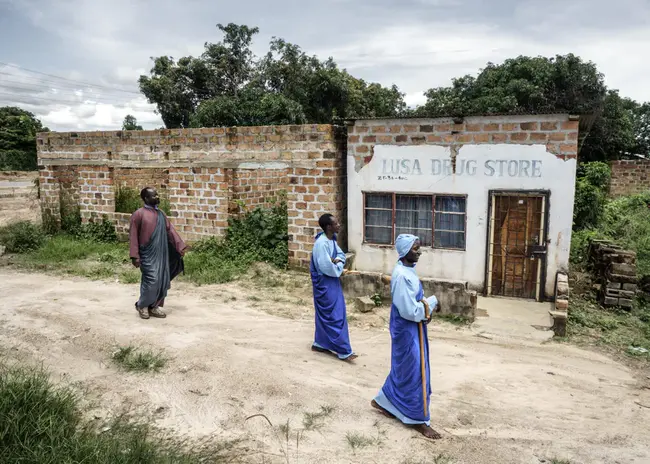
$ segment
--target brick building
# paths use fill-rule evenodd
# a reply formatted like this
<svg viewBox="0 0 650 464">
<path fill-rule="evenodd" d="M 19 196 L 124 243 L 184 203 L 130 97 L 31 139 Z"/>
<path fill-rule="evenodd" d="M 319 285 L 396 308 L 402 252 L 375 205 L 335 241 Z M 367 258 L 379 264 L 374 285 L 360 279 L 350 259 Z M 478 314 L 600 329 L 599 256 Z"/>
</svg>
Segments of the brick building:
<svg viewBox="0 0 650 464">
<path fill-rule="evenodd" d="M 242 204 L 250 207 L 268 204 L 269 199 L 287 194 L 290 264 L 307 267 L 319 216 L 326 211 L 337 215 L 346 226 L 341 245 L 355 254 L 354 263 L 357 270 L 389 272 L 397 259 L 391 245 L 397 233 L 414 232 L 421 236 L 426 249 L 418 269 L 421 276 L 466 283 L 465 287 L 489 294 L 541 299 L 552 294 L 556 271 L 567 268 L 571 231 L 578 130 L 578 121 L 568 115 L 473 117 L 459 119 L 354 120 L 345 127 L 319 125 L 38 134 L 42 210 L 60 221 L 61 201 L 71 199 L 79 205 L 85 222 L 105 214 L 115 222 L 119 233 L 127 232 L 129 214 L 115 212 L 116 188 L 155 185 L 169 200 L 174 224 L 189 241 L 224 233 L 228 217 Z"/>
<path fill-rule="evenodd" d="M 637 159 L 633 160 L 621 160 L 610 162 L 611 172 L 611 177 L 609 193 L 614 197 L 630 195 L 642 193 L 650 191 L 650 159 Z"/>
<path fill-rule="evenodd" d="M 94 132 L 80 133 L 43 133 L 38 135 L 37 144 L 40 169 L 41 205 L 44 213 L 60 221 L 61 202 L 71 200 L 80 205 L 83 220 L 88 221 L 105 214 L 115 222 L 118 233 L 123 235 L 128 229 L 129 214 L 115 212 L 115 189 L 123 186 L 139 189 L 146 185 L 156 186 L 169 199 L 174 226 L 190 241 L 224 233 L 229 214 L 241 204 L 248 207 L 267 205 L 270 200 L 285 194 L 289 211 L 288 230 L 292 240 L 289 244 L 290 262 L 296 266 L 307 266 L 319 215 L 330 211 L 345 218 L 345 197 L 344 134 L 331 125 L 289 126 Z"/>
<path fill-rule="evenodd" d="M 392 243 L 398 233 L 412 233 L 421 237 L 424 250 L 418 266 L 420 277 L 465 283 L 468 288 L 485 294 L 527 298 L 540 300 L 553 295 L 557 272 L 568 268 L 572 224 L 578 131 L 578 120 L 567 115 L 472 117 L 461 119 L 391 119 L 355 120 L 348 128 L 348 247 L 355 255 L 355 266 L 358 270 L 390 273 L 397 259 Z"/>
</svg>

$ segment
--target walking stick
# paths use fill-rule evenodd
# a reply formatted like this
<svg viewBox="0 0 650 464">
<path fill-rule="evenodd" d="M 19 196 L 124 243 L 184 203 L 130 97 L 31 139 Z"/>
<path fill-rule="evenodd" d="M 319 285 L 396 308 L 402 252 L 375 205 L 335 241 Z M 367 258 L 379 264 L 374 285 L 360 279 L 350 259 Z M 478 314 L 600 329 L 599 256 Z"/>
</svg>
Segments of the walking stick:
<svg viewBox="0 0 650 464">
<path fill-rule="evenodd" d="M 425 374 L 426 376 L 425 359 L 424 344 L 423 325 L 422 321 L 418 323 L 419 335 L 420 355 L 421 379 L 423 399 L 423 405 L 424 417 L 426 418 L 428 412 L 426 394 L 426 381 Z M 426 301 L 427 300 L 423 300 L 425 311 L 425 318 L 429 317 L 430 310 Z"/>
</svg>

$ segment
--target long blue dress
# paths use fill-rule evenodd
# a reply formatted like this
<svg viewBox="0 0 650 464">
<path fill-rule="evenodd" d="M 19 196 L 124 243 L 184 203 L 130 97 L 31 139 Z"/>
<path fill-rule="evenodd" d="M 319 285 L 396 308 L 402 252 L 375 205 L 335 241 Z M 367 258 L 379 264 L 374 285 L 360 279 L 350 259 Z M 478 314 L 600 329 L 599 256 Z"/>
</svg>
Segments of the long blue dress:
<svg viewBox="0 0 650 464">
<path fill-rule="evenodd" d="M 391 287 L 392 301 L 390 321 L 391 347 L 391 371 L 375 400 L 380 406 L 406 424 L 430 424 L 429 406 L 431 393 L 429 359 L 429 349 L 427 325 L 423 323 L 423 337 L 426 385 L 426 415 L 423 405 L 420 346 L 418 322 L 425 320 L 425 306 L 420 302 L 425 294 L 414 268 L 405 266 L 399 260 L 392 274 Z"/>
<path fill-rule="evenodd" d="M 336 242 L 336 237 L 331 241 L 322 232 L 317 235 L 312 254 L 310 267 L 313 289 L 315 312 L 315 329 L 314 346 L 334 353 L 341 359 L 346 359 L 353 354 L 349 338 L 348 325 L 346 315 L 346 306 L 340 279 L 345 263 L 345 255 Z M 331 259 L 339 258 L 341 262 L 334 264 Z"/>
</svg>

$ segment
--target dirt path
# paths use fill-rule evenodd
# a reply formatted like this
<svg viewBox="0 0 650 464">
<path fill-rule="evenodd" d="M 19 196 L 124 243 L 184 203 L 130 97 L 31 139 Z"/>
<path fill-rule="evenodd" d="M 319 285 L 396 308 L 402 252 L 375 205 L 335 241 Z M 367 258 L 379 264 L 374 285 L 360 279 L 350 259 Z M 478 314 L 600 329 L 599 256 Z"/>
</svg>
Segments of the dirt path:
<svg viewBox="0 0 650 464">
<path fill-rule="evenodd" d="M 431 328 L 432 402 L 433 425 L 443 432 L 446 439 L 432 444 L 410 431 L 374 412 L 368 405 L 389 372 L 390 339 L 385 329 L 352 327 L 353 346 L 361 355 L 355 367 L 309 351 L 313 328 L 310 319 L 287 319 L 262 312 L 246 299 L 246 291 L 235 285 L 199 288 L 183 284 L 175 285 L 168 301 L 168 319 L 141 321 L 132 308 L 139 287 L 0 271 L 0 357 L 29 362 L 39 361 L 66 381 L 82 383 L 87 392 L 89 415 L 103 418 L 127 408 L 149 416 L 160 426 L 195 438 L 215 433 L 218 437 L 245 439 L 257 453 L 248 458 L 253 462 L 330 463 L 432 463 L 442 452 L 458 463 L 539 463 L 551 458 L 568 459 L 573 463 L 650 463 L 650 410 L 636 404 L 650 405 L 650 392 L 647 380 L 638 381 L 627 368 L 600 355 L 565 345 L 507 346 L 473 336 L 469 330 L 436 325 Z M 117 345 L 133 344 L 160 348 L 174 358 L 161 374 L 134 374 L 121 372 L 110 363 L 110 352 Z M 322 406 L 335 408 L 320 426 L 295 434 L 304 427 L 305 414 L 318 412 Z M 246 416 L 263 413 L 277 426 L 289 422 L 289 444 L 260 417 L 245 421 Z M 351 444 L 368 444 L 353 450 Z M 307 302 L 302 313 L 309 314 Z"/>
</svg>

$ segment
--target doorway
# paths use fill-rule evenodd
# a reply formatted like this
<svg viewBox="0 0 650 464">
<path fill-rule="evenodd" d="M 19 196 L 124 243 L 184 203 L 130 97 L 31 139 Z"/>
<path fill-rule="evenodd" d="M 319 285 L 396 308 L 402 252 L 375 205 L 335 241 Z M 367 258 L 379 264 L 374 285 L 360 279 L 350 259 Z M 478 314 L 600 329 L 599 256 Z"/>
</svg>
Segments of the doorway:
<svg viewBox="0 0 650 464">
<path fill-rule="evenodd" d="M 489 208 L 488 251 L 486 271 L 486 295 L 531 299 L 539 301 L 544 297 L 544 282 L 546 266 L 547 244 L 548 192 L 491 191 L 489 197 Z"/>
</svg>

